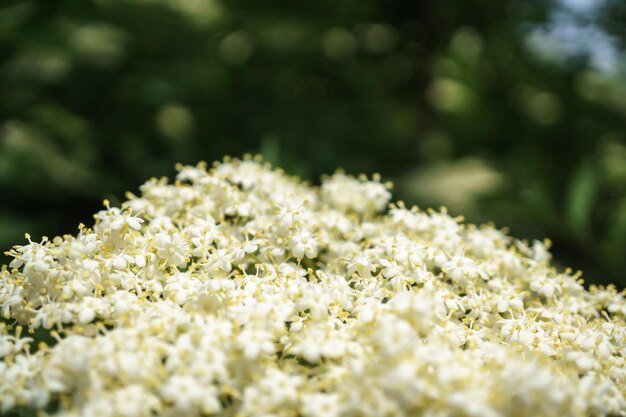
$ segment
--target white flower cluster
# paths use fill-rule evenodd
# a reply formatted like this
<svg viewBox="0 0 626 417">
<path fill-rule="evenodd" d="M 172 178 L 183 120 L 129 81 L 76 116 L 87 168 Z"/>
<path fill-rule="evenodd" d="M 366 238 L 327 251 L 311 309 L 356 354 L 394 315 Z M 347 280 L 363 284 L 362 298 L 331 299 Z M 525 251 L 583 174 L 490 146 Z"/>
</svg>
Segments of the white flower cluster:
<svg viewBox="0 0 626 417">
<path fill-rule="evenodd" d="M 15 259 L 0 271 L 0 308 L 4 318 L 0 328 L 0 412 L 19 406 L 47 409 L 56 416 L 205 416 L 258 417 L 509 416 L 591 416 L 626 415 L 626 296 L 612 287 L 586 290 L 578 276 L 551 268 L 547 244 L 520 242 L 489 226 L 464 225 L 444 212 L 426 212 L 389 203 L 388 185 L 340 174 L 325 178 L 321 187 L 313 187 L 249 158 L 207 166 L 181 167 L 175 183 L 153 178 L 119 208 L 108 207 L 96 214 L 93 229 L 80 225 L 79 233 L 16 247 L 8 253 Z M 34 344 L 30 334 L 47 329 L 55 342 Z"/>
</svg>

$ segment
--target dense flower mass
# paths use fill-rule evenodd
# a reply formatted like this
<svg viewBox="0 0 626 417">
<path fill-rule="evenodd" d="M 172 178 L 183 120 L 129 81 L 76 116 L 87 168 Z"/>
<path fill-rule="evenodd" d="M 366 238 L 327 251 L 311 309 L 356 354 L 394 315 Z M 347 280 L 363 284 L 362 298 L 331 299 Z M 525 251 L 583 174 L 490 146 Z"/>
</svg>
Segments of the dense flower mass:
<svg viewBox="0 0 626 417">
<path fill-rule="evenodd" d="M 180 167 L 175 183 L 153 178 L 141 187 L 141 196 L 130 195 L 120 208 L 108 206 L 96 214 L 93 228 L 80 225 L 78 235 L 31 241 L 8 252 L 15 259 L 0 272 L 0 307 L 4 318 L 0 330 L 0 404 L 2 412 L 20 406 L 43 409 L 56 416 L 282 416 L 301 417 L 468 416 L 593 416 L 626 415 L 626 296 L 612 287 L 585 289 L 578 275 L 551 267 L 547 242 L 521 242 L 490 226 L 470 226 L 444 212 L 425 211 L 390 203 L 389 184 L 338 173 L 323 180 L 321 187 L 313 187 L 249 158 L 207 166 Z M 51 335 L 49 343 L 33 343 L 34 330 Z"/>
</svg>

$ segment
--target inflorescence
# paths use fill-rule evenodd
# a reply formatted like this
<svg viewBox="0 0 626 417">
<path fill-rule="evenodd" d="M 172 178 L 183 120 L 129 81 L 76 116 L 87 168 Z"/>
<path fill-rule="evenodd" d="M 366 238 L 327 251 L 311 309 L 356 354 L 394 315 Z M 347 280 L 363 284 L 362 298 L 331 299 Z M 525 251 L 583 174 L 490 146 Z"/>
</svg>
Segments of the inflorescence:
<svg viewBox="0 0 626 417">
<path fill-rule="evenodd" d="M 593 416 L 626 415 L 626 296 L 611 286 L 585 289 L 579 275 L 550 266 L 549 242 L 521 242 L 488 225 L 477 227 L 440 211 L 426 211 L 390 203 L 389 183 L 337 173 L 322 180 L 321 187 L 312 186 L 250 158 L 206 165 L 181 167 L 173 185 L 162 179 L 152 179 L 118 208 L 108 205 L 96 214 L 93 228 L 81 225 L 77 234 L 31 242 L 7 252 L 14 260 L 0 271 L 0 412 L 28 406 L 59 416 L 234 416 L 334 417 L 438 416 Z M 47 333 L 51 342 L 36 341 L 35 334 Z"/>
</svg>

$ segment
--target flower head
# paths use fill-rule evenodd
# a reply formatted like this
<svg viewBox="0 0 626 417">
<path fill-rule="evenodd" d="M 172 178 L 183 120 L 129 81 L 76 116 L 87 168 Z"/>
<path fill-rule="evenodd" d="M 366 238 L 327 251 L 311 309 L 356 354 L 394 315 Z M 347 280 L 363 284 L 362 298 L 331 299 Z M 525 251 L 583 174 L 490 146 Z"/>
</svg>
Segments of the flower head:
<svg viewBox="0 0 626 417">
<path fill-rule="evenodd" d="M 174 183 L 152 179 L 118 208 L 106 203 L 91 229 L 81 225 L 78 234 L 16 246 L 8 253 L 14 260 L 0 270 L 0 309 L 5 321 L 0 324 L 0 409 L 3 413 L 21 405 L 40 409 L 57 400 L 57 416 L 344 416 L 592 416 L 623 415 L 626 411 L 626 294 L 612 287 L 584 289 L 578 276 L 551 268 L 547 242 L 521 243 L 490 226 L 465 225 L 445 211 L 424 211 L 391 204 L 388 184 L 337 173 L 315 188 L 249 157 L 208 166 L 182 167 Z M 34 345 L 33 332 L 46 332 L 55 343 Z"/>
</svg>

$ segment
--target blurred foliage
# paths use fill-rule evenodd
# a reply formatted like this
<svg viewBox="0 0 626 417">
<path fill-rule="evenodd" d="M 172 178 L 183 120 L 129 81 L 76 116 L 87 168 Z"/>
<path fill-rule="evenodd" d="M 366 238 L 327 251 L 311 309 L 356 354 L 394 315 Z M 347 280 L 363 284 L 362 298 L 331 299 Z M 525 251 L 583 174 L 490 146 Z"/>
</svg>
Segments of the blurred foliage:
<svg viewBox="0 0 626 417">
<path fill-rule="evenodd" d="M 78 222 L 88 222 L 104 197 L 116 202 L 151 176 L 172 175 L 174 162 L 193 163 L 246 152 L 259 153 L 288 172 L 313 179 L 340 166 L 352 173 L 379 171 L 397 183 L 396 196 L 421 206 L 445 204 L 471 221 L 493 221 L 498 227 L 509 226 L 513 235 L 528 238 L 551 237 L 559 264 L 584 270 L 587 281 L 626 283 L 626 77 L 617 69 L 607 71 L 593 67 L 594 56 L 584 50 L 564 56 L 535 34 L 549 31 L 561 3 L 532 0 L 441 1 L 435 2 L 356 0 L 341 1 L 143 0 L 2 1 L 0 17 L 0 244 L 6 250 L 27 231 L 35 236 L 73 233 Z M 623 2 L 598 0 L 594 20 L 621 49 L 626 39 Z"/>
</svg>

